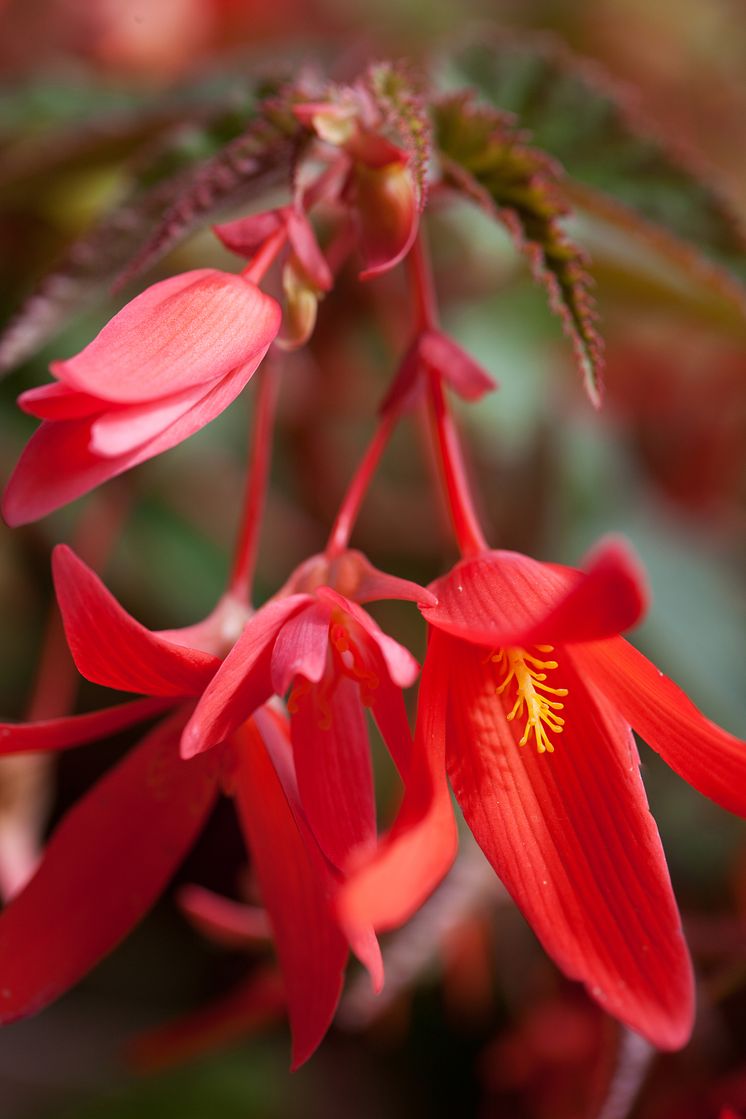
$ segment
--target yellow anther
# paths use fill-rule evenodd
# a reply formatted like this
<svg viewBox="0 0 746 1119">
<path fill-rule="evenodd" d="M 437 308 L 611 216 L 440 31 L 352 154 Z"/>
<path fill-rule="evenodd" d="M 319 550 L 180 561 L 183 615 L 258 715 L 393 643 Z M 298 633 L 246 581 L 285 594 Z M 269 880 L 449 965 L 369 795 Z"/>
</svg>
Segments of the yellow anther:
<svg viewBox="0 0 746 1119">
<path fill-rule="evenodd" d="M 505 674 L 496 689 L 496 695 L 502 695 L 511 683 L 515 681 L 516 697 L 513 706 L 507 716 L 508 722 L 525 717 L 526 721 L 524 732 L 519 742 L 522 747 L 528 743 L 533 734 L 538 753 L 553 752 L 554 746 L 549 736 L 562 734 L 565 720 L 558 714 L 565 707 L 561 701 L 550 696 L 565 697 L 568 693 L 568 688 L 554 688 L 545 683 L 548 671 L 555 670 L 558 666 L 557 660 L 542 660 L 520 647 L 500 651 L 488 658 L 493 662 L 503 666 Z M 535 647 L 538 652 L 546 654 L 554 651 L 552 646 L 543 645 Z"/>
</svg>

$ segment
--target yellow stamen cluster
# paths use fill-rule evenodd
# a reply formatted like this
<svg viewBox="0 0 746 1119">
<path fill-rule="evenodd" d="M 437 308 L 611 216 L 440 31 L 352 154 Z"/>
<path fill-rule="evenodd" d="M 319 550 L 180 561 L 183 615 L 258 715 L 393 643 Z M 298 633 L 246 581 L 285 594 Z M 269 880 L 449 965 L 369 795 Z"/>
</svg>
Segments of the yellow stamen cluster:
<svg viewBox="0 0 746 1119">
<path fill-rule="evenodd" d="M 516 695 L 514 706 L 506 716 L 509 721 L 525 716 L 526 722 L 520 745 L 525 746 L 533 735 L 538 753 L 553 752 L 555 748 L 548 734 L 558 735 L 562 733 L 565 720 L 558 714 L 565 706 L 560 700 L 548 697 L 565 697 L 568 693 L 568 688 L 554 688 L 546 684 L 547 672 L 558 668 L 557 660 L 542 660 L 520 647 L 499 650 L 490 656 L 490 660 L 499 665 L 505 674 L 496 690 L 496 695 L 502 695 L 511 683 L 515 681 Z M 553 645 L 535 646 L 538 652 L 544 654 L 553 652 Z"/>
</svg>

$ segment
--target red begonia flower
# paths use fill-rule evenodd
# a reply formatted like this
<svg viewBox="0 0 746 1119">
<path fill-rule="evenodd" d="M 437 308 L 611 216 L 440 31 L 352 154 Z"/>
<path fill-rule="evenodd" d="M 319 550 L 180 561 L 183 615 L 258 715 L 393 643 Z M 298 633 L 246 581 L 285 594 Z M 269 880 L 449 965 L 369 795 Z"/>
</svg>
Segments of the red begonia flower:
<svg viewBox="0 0 746 1119">
<path fill-rule="evenodd" d="M 0 1002 L 0 1022 L 36 1011 L 60 994 L 114 947 L 151 905 L 199 827 L 189 821 L 202 805 L 202 819 L 222 783 L 236 799 L 286 981 L 286 995 L 293 1034 L 294 1066 L 305 1060 L 323 1037 L 334 1013 L 350 947 L 368 969 L 377 990 L 383 981 L 379 947 L 369 923 L 342 928 L 336 913 L 336 897 L 344 877 L 328 863 L 301 810 L 288 721 L 275 713 L 256 709 L 273 691 L 267 658 L 267 688 L 254 688 L 251 726 L 229 706 L 230 724 L 208 761 L 179 758 L 178 743 L 195 701 L 221 667 L 220 657 L 246 622 L 242 608 L 227 597 L 207 620 L 184 630 L 151 633 L 124 611 L 101 583 L 100 579 L 65 546 L 57 547 L 53 561 L 56 589 L 69 644 L 78 668 L 90 679 L 109 687 L 142 692 L 152 696 L 92 714 L 21 726 L 0 725 L 0 753 L 71 747 L 178 707 L 164 725 L 156 727 L 137 749 L 66 816 L 35 876 L 0 918 L 0 944 L 6 944 L 6 964 L 19 978 L 4 985 L 10 993 Z M 294 595 L 266 606 L 245 626 L 243 648 L 262 647 L 262 633 L 277 634 L 277 621 L 292 616 L 311 596 Z M 367 620 L 381 647 L 400 673 L 409 656 Z M 127 813 L 120 833 L 98 842 L 99 821 L 106 817 L 116 833 L 120 817 L 111 804 L 121 794 L 120 812 Z M 58 947 L 42 965 L 43 928 L 55 927 Z M 17 957 L 30 922 L 38 927 L 28 940 L 32 950 L 28 967 Z M 403 706 L 390 719 L 400 737 L 409 736 Z M 127 900 L 109 902 L 109 892 L 116 893 L 124 881 Z M 74 899 L 74 913 L 65 908 L 68 896 Z"/>
<path fill-rule="evenodd" d="M 694 1003 L 691 968 L 657 830 L 647 807 L 632 727 L 685 779 L 732 811 L 746 814 L 746 745 L 704 718 L 676 686 L 617 634 L 638 621 L 646 601 L 636 566 L 622 544 L 612 543 L 596 554 L 585 574 L 508 552 L 488 552 L 463 561 L 431 587 L 439 604 L 422 609 L 432 628 L 423 675 L 414 750 L 421 778 L 407 789 L 399 819 L 377 857 L 354 878 L 340 896 L 342 920 L 369 920 L 383 928 L 403 918 L 450 864 L 451 847 L 434 852 L 433 842 L 447 819 L 445 766 L 464 815 L 479 844 L 548 951 L 567 974 L 583 982 L 600 1005 L 663 1049 L 683 1046 L 691 1030 Z"/>
<path fill-rule="evenodd" d="M 220 611 L 198 627 L 158 634 L 149 631 L 124 611 L 96 575 L 64 545 L 55 550 L 53 565 L 57 595 L 70 648 L 79 671 L 90 680 L 108 687 L 172 699 L 200 697 L 183 735 L 182 750 L 185 758 L 227 740 L 273 693 L 282 696 L 290 689 L 292 740 L 302 802 L 316 838 L 332 863 L 344 871 L 353 853 L 372 847 L 375 839 L 374 791 L 363 707 L 368 706 L 402 775 L 408 769 L 412 742 L 401 690 L 413 682 L 419 668 L 410 654 L 384 633 L 358 604 L 318 581 L 323 572 L 362 599 L 381 597 L 434 601 L 431 595 L 415 584 L 377 572 L 359 553 L 347 552 L 330 562 L 315 560 L 305 563 L 293 579 L 308 592 L 286 593 L 264 605 L 248 622 L 223 662 L 215 655 L 225 627 L 236 624 L 230 615 L 220 622 Z"/>
<path fill-rule="evenodd" d="M 401 689 L 414 682 L 419 667 L 409 653 L 385 634 L 359 605 L 329 586 L 318 586 L 313 563 L 304 565 L 297 583 L 309 589 L 273 600 L 256 613 L 206 689 L 183 735 L 183 755 L 190 756 L 224 741 L 271 694 L 282 696 L 290 689 L 291 734 L 301 802 L 313 832 L 327 858 L 342 872 L 349 867 L 351 857 L 372 848 L 376 835 L 374 792 L 364 708 L 368 706 L 401 773 L 409 767 L 411 740 Z M 382 575 L 349 553 L 335 564 L 344 584 L 381 595 L 421 600 L 428 595 L 417 585 Z"/>
<path fill-rule="evenodd" d="M 19 399 L 20 406 L 43 421 L 27 445 L 5 490 L 2 513 L 8 525 L 16 525 L 37 519 L 122 472 L 176 445 L 210 422 L 234 400 L 259 365 L 280 328 L 280 306 L 246 278 L 210 269 L 199 269 L 156 283 L 127 304 L 78 355 L 50 366 L 58 381 L 24 393 Z"/>
</svg>

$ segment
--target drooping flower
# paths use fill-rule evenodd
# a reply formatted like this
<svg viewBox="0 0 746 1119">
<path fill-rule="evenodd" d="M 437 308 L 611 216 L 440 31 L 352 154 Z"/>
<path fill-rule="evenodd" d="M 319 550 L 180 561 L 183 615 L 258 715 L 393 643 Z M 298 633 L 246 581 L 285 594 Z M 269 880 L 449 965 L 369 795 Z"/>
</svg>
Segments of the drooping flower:
<svg viewBox="0 0 746 1119">
<path fill-rule="evenodd" d="M 211 269 L 197 269 L 153 284 L 123 308 L 77 356 L 51 364 L 56 381 L 21 394 L 19 406 L 43 421 L 25 448 L 6 489 L 2 509 L 7 524 L 18 525 L 43 516 L 120 473 L 176 445 L 209 423 L 237 397 L 262 360 L 280 327 L 280 306 L 247 278 Z"/>
<path fill-rule="evenodd" d="M 691 967 L 658 833 L 647 806 L 632 727 L 686 780 L 731 811 L 746 815 L 746 745 L 705 718 L 672 682 L 618 634 L 638 622 L 646 600 L 637 566 L 621 543 L 611 543 L 597 554 L 584 573 L 497 550 L 466 559 L 431 587 L 439 603 L 422 609 L 432 629 L 422 678 L 411 780 L 398 821 L 376 857 L 351 882 L 341 898 L 343 921 L 368 919 L 381 929 L 405 920 L 449 867 L 455 841 L 444 769 L 471 831 L 550 955 L 568 975 L 584 982 L 592 996 L 607 1010 L 664 1050 L 683 1046 L 690 1033 L 694 1007 Z"/>
<path fill-rule="evenodd" d="M 360 924 L 348 933 L 340 927 L 334 903 L 344 875 L 330 866 L 302 811 L 287 718 L 264 707 L 254 711 L 250 722 L 242 718 L 206 756 L 188 760 L 180 756 L 180 742 L 196 700 L 221 665 L 220 657 L 241 628 L 234 604 L 225 600 L 207 620 L 187 629 L 151 633 L 128 615 L 93 573 L 67 548 L 58 548 L 54 562 L 56 587 L 72 655 L 85 676 L 104 685 L 151 696 L 99 712 L 27 725 L 0 725 L 0 754 L 71 747 L 174 709 L 69 812 L 54 834 L 35 875 L 0 916 L 0 1021 L 8 1022 L 35 1012 L 54 1000 L 116 946 L 154 902 L 197 835 L 221 788 L 234 798 L 269 918 L 285 984 L 285 996 L 292 1028 L 294 1067 L 303 1062 L 323 1038 L 336 1008 L 350 947 L 367 967 L 377 988 L 382 982 L 380 951 L 371 929 Z M 56 930 L 50 946 L 48 928 Z"/>
<path fill-rule="evenodd" d="M 374 790 L 364 709 L 369 708 L 400 773 L 407 774 L 412 744 L 401 690 L 415 680 L 419 667 L 410 653 L 382 631 L 358 603 L 379 598 L 431 601 L 429 594 L 417 585 L 376 571 L 359 553 L 347 552 L 330 562 L 321 556 L 307 562 L 283 589 L 282 596 L 262 607 L 246 627 L 201 698 L 183 735 L 183 753 L 189 757 L 222 741 L 273 693 L 282 697 L 289 691 L 290 729 L 301 804 L 314 834 L 330 863 L 344 872 L 354 859 L 371 850 L 376 838 Z M 345 595 L 329 583 L 346 589 Z"/>
</svg>

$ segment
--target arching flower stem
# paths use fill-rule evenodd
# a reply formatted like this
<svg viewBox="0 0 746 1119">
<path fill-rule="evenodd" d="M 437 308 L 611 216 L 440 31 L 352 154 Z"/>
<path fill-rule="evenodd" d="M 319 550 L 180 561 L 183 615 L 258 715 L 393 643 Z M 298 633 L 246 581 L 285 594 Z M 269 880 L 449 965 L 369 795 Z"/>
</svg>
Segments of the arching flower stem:
<svg viewBox="0 0 746 1119">
<path fill-rule="evenodd" d="M 242 601 L 250 600 L 257 555 L 259 535 L 266 494 L 271 459 L 272 441 L 279 390 L 279 373 L 277 357 L 271 352 L 257 374 L 258 392 L 252 419 L 251 453 L 248 466 L 244 507 L 229 583 L 229 593 Z"/>
<path fill-rule="evenodd" d="M 377 427 L 345 494 L 334 522 L 325 551 L 328 558 L 338 555 L 346 549 L 361 506 L 378 465 L 398 419 L 398 409 L 392 409 L 381 415 Z"/>
<path fill-rule="evenodd" d="M 242 276 L 252 283 L 258 285 L 265 275 L 286 243 L 287 239 L 286 229 L 282 227 L 269 237 L 241 273 Z"/>
<path fill-rule="evenodd" d="M 438 371 L 431 369 L 429 379 L 430 414 L 432 430 L 439 453 L 443 481 L 454 531 L 462 556 L 466 558 L 487 550 L 488 546 L 478 520 L 464 462 L 459 438 L 443 388 L 443 379 Z M 438 323 L 437 306 L 431 269 L 422 231 L 420 231 L 408 257 L 414 297 L 417 328 L 421 331 L 436 328 Z"/>
</svg>

